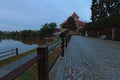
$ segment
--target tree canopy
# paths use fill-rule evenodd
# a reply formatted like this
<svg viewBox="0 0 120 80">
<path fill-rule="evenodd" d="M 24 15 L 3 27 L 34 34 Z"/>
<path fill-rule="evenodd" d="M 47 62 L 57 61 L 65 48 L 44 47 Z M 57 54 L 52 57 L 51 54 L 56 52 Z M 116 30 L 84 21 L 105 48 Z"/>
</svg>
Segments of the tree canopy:
<svg viewBox="0 0 120 80">
<path fill-rule="evenodd" d="M 67 28 L 69 30 L 76 31 L 77 28 L 76 23 L 76 22 L 72 16 L 70 16 L 70 18 L 69 16 L 66 22 L 66 24 L 65 22 L 62 26 L 63 28 Z"/>
<path fill-rule="evenodd" d="M 41 38 L 45 37 L 49 37 L 52 36 L 57 26 L 57 24 L 53 22 L 51 23 L 47 24 L 49 23 L 44 23 L 46 24 L 42 25 L 42 28 L 40 30 L 40 36 Z"/>
<path fill-rule="evenodd" d="M 36 30 L 28 30 L 16 31 L 8 32 L 4 32 L 0 31 L 0 37 L 1 35 L 8 38 L 40 38 L 52 36 L 55 31 L 55 30 L 57 26 L 57 24 L 53 22 L 51 23 L 47 24 L 49 23 L 45 23 L 45 24 L 41 26 L 43 27 L 39 30 L 34 31 Z"/>
<path fill-rule="evenodd" d="M 97 30 L 98 28 L 98 30 L 103 28 L 116 27 L 120 27 L 120 22 L 119 24 L 120 18 L 120 1 L 118 0 L 92 0 L 92 4 L 91 8 L 92 14 L 91 18 L 94 28 L 95 26 Z"/>
</svg>

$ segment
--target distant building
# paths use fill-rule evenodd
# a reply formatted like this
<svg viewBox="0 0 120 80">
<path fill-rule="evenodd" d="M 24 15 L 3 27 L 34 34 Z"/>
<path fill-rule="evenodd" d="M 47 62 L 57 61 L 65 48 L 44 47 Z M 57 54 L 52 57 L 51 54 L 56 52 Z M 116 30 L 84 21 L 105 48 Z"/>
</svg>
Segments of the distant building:
<svg viewBox="0 0 120 80">
<path fill-rule="evenodd" d="M 78 30 L 82 28 L 87 24 L 84 22 L 79 20 L 79 16 L 74 12 L 71 16 L 73 17 L 76 22 L 77 27 L 77 31 L 76 32 L 80 31 Z M 68 30 L 66 29 L 61 27 L 61 32 L 66 31 L 64 30 Z M 61 24 L 61 26 L 66 23 L 67 23 L 67 20 L 65 21 Z"/>
</svg>

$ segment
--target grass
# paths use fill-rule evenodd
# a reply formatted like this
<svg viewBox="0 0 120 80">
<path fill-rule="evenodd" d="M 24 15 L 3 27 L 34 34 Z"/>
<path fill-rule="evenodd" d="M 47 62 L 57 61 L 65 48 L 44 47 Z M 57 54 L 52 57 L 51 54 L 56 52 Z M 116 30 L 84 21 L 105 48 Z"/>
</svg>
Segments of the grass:
<svg viewBox="0 0 120 80">
<path fill-rule="evenodd" d="M 36 62 L 35 64 L 23 73 L 18 77 L 14 80 L 38 80 L 38 68 Z M 61 47 L 59 47 L 51 53 L 48 57 L 48 64 L 50 67 L 52 63 L 53 65 L 53 63 L 59 55 L 61 51 Z"/>
<path fill-rule="evenodd" d="M 61 46 L 59 47 L 51 53 L 48 57 L 48 65 L 51 66 L 51 65 L 56 59 L 60 53 L 61 51 Z"/>
<path fill-rule="evenodd" d="M 33 66 L 32 66 L 27 70 L 15 79 L 16 80 L 38 80 L 38 74 L 37 76 L 38 72 L 38 67 L 36 62 Z"/>
<path fill-rule="evenodd" d="M 12 62 L 20 59 L 24 57 L 37 51 L 36 48 L 31 50 L 30 50 L 18 55 L 19 56 L 14 56 L 3 60 L 1 61 L 0 62 L 0 67 L 11 63 Z"/>
<path fill-rule="evenodd" d="M 44 45 L 49 46 L 59 41 L 61 39 L 56 38 L 58 39 L 56 39 L 53 41 Z"/>
</svg>

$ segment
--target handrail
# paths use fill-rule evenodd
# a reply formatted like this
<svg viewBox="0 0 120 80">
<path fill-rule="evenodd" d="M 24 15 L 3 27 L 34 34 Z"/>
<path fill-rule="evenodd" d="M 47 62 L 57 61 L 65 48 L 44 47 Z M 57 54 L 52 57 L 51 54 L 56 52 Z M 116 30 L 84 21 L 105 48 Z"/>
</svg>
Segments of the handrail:
<svg viewBox="0 0 120 80">
<path fill-rule="evenodd" d="M 34 64 L 36 64 L 34 63 L 41 59 L 43 55 L 38 55 L 40 56 L 37 56 L 25 63 L 11 72 L 1 78 L 0 79 L 1 80 L 12 80 L 16 78 L 18 76 L 25 71 Z"/>
<path fill-rule="evenodd" d="M 59 44 L 63 45 L 61 47 L 62 49 L 61 56 L 64 57 L 64 51 L 63 53 L 64 49 L 64 38 L 63 40 L 56 43 L 51 46 L 49 46 L 49 48 L 46 46 L 42 46 L 37 48 L 37 56 L 30 60 L 25 63 L 19 67 L 9 73 L 1 78 L 0 79 L 1 80 L 13 80 L 17 78 L 18 76 L 24 72 L 34 64 L 37 63 L 38 65 L 38 80 L 48 80 L 48 76 L 49 72 L 52 68 L 54 65 L 60 54 L 59 54 L 53 63 L 53 64 L 48 67 L 48 56 L 49 54 L 48 53 L 53 50 L 57 47 L 61 45 Z"/>
<path fill-rule="evenodd" d="M 15 54 L 18 56 L 18 48 L 14 49 L 6 51 L 0 53 L 0 58 L 2 58 L 10 55 Z"/>
<path fill-rule="evenodd" d="M 5 52 L 0 52 L 0 54 L 6 53 L 9 52 L 16 50 L 17 49 L 11 49 L 13 50 L 3 51 Z"/>
<path fill-rule="evenodd" d="M 14 52 L 1 56 L 0 57 L 1 58 L 8 56 L 9 56 L 16 53 L 17 52 L 12 53 Z"/>
<path fill-rule="evenodd" d="M 49 53 L 57 47 L 63 42 L 61 40 L 55 44 L 53 44 L 53 45 L 48 47 L 48 53 Z"/>
</svg>

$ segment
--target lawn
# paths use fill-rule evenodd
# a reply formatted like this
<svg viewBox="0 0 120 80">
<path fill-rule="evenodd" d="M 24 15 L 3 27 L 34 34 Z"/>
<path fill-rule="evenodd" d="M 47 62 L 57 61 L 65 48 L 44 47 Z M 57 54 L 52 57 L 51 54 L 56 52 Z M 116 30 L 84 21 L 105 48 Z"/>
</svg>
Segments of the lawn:
<svg viewBox="0 0 120 80">
<path fill-rule="evenodd" d="M 20 59 L 24 57 L 37 51 L 36 47 L 35 49 L 30 50 L 18 55 L 19 56 L 14 56 L 3 60 L 1 61 L 0 62 L 0 67 L 11 63 L 12 62 Z"/>
<path fill-rule="evenodd" d="M 37 63 L 36 63 L 32 66 L 22 74 L 18 77 L 14 80 L 37 80 L 38 78 L 38 70 Z M 56 57 L 57 59 L 61 51 L 61 47 L 59 47 L 51 53 L 48 57 L 48 63 L 49 67 L 53 64 L 56 59 Z"/>
</svg>

